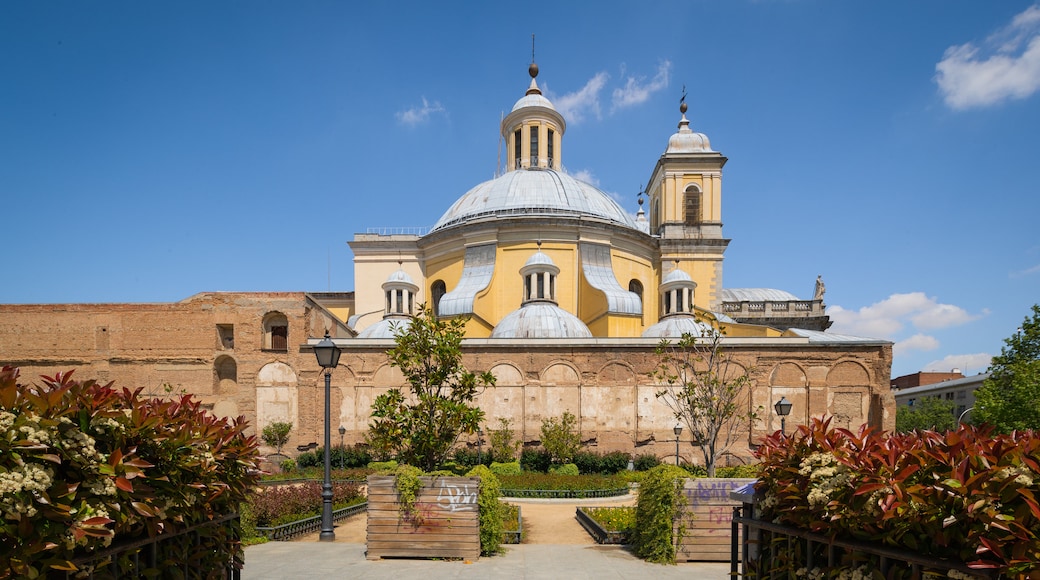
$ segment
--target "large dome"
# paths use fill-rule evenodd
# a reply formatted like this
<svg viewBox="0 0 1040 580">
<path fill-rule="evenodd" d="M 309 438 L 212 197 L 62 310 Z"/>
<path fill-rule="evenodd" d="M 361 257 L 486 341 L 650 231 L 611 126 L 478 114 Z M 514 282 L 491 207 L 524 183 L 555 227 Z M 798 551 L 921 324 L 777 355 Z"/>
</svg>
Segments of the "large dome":
<svg viewBox="0 0 1040 580">
<path fill-rule="evenodd" d="M 453 205 L 438 221 L 431 231 L 436 231 L 462 224 L 503 217 L 533 216 L 584 217 L 595 218 L 638 230 L 636 223 L 612 198 L 594 186 L 552 169 L 536 169 L 513 170 L 495 179 L 479 184 L 456 201 Z"/>
</svg>

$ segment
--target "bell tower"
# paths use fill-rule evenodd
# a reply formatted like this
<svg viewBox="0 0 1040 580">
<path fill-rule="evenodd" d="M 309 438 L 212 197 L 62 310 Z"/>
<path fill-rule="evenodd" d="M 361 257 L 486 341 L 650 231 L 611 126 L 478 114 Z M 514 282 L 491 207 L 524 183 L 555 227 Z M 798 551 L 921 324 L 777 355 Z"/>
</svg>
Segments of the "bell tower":
<svg viewBox="0 0 1040 580">
<path fill-rule="evenodd" d="M 690 130 L 684 91 L 680 106 L 681 117 L 677 132 L 671 136 L 666 150 L 655 166 L 647 189 L 650 205 L 650 234 L 659 238 L 660 257 L 657 266 L 659 276 L 664 276 L 664 265 L 673 262 L 697 283 L 697 307 L 712 309 L 719 301 L 719 293 L 722 287 L 722 265 L 724 252 L 730 240 L 722 237 L 721 186 L 722 168 L 728 159 L 712 149 L 707 135 Z"/>
<path fill-rule="evenodd" d="M 506 143 L 506 171 L 535 168 L 552 169 L 560 169 L 562 137 L 566 129 L 566 124 L 561 114 L 557 112 L 549 100 L 543 96 L 536 82 L 538 67 L 533 61 L 529 68 L 531 83 L 524 97 L 517 101 L 512 110 L 503 120 L 501 126 L 501 134 Z"/>
</svg>

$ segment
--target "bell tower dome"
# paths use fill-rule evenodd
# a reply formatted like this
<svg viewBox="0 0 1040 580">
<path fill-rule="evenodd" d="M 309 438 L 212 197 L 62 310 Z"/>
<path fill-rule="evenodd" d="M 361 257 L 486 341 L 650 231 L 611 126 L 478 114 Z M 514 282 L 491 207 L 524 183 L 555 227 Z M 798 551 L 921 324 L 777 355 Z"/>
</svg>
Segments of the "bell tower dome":
<svg viewBox="0 0 1040 580">
<path fill-rule="evenodd" d="M 562 116 L 542 93 L 537 84 L 538 66 L 533 61 L 529 68 L 531 79 L 530 85 L 524 96 L 515 103 L 511 111 L 503 120 L 501 126 L 501 134 L 506 143 L 506 171 L 537 168 L 548 169 L 562 169 L 561 158 L 562 137 L 566 129 L 566 124 Z"/>
</svg>

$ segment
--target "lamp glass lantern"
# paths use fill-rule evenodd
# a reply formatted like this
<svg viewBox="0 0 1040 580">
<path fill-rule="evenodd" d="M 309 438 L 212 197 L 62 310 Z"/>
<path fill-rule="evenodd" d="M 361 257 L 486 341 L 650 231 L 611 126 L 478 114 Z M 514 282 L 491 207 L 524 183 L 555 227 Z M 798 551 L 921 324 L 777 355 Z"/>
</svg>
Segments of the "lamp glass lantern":
<svg viewBox="0 0 1040 580">
<path fill-rule="evenodd" d="M 783 395 L 782 398 L 774 404 L 775 411 L 781 419 L 781 433 L 785 435 L 785 420 L 792 410 L 793 403 L 787 400 Z"/>
<path fill-rule="evenodd" d="M 679 452 L 679 441 L 683 428 L 682 423 L 677 423 L 673 428 L 673 432 L 676 438 L 676 466 L 678 466 L 680 461 Z"/>
</svg>

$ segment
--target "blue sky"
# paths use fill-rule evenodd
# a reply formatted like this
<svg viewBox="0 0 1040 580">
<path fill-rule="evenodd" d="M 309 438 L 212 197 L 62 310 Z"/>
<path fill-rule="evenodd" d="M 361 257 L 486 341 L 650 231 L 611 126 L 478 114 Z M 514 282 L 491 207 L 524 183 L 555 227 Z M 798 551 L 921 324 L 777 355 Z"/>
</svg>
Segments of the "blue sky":
<svg viewBox="0 0 1040 580">
<path fill-rule="evenodd" d="M 0 5 L 0 174 L 6 244 L 0 248 L 7 279 L 0 287 L 0 303 L 172 302 L 202 291 L 351 290 L 354 284 L 348 240 L 371 227 L 429 227 L 454 200 L 497 170 L 499 119 L 526 90 L 533 32 L 542 88 L 569 120 L 562 153 L 566 168 L 617 197 L 630 210 L 678 121 L 678 99 L 685 84 L 691 125 L 730 159 L 724 170 L 724 234 L 731 239 L 723 277 L 726 287 L 774 287 L 810 298 L 816 276 L 823 275 L 832 331 L 890 339 L 896 344 L 893 375 L 954 368 L 980 373 L 1040 298 L 1040 185 L 1040 7 L 1031 1 L 759 1 L 482 3 L 382 2 L 5 2 Z"/>
</svg>

